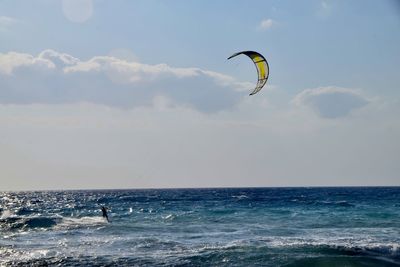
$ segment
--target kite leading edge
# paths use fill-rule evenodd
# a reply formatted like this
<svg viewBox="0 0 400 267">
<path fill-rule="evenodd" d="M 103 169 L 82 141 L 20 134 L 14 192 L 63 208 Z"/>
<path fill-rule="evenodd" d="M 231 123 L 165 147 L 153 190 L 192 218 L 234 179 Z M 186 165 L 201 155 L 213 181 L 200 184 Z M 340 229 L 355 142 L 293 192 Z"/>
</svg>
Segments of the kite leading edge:
<svg viewBox="0 0 400 267">
<path fill-rule="evenodd" d="M 256 67 L 258 74 L 258 80 L 257 84 L 255 88 L 249 95 L 253 95 L 260 91 L 266 83 L 269 75 L 269 66 L 267 60 L 260 54 L 256 52 L 252 51 L 242 51 L 237 53 L 236 53 L 229 57 L 228 56 L 228 60 L 241 54 L 243 54 L 247 56 L 252 60 Z"/>
</svg>

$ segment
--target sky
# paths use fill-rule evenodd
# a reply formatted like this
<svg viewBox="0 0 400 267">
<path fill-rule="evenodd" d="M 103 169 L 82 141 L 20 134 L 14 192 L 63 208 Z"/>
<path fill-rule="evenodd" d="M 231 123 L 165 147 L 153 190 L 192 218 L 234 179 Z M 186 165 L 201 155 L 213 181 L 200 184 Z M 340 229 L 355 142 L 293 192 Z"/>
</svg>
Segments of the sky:
<svg viewBox="0 0 400 267">
<path fill-rule="evenodd" d="M 0 191 L 5 190 L 223 187 L 318 186 L 400 186 L 400 51 L 400 2 L 393 0 L 375 1 L 369 0 L 245 1 L 177 0 L 173 1 L 39 0 L 32 1 L 0 0 Z M 257 95 L 249 96 L 256 83 L 257 75 L 252 62 L 244 55 L 227 60 L 231 54 L 244 50 L 258 51 L 267 58 L 270 68 L 270 75 L 266 86 Z"/>
</svg>

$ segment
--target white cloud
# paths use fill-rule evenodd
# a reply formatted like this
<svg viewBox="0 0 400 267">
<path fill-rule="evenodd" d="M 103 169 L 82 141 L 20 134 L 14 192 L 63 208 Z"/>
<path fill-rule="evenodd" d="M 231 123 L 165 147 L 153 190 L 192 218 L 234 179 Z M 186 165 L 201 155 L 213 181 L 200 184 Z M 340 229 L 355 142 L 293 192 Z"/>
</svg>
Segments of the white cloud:
<svg viewBox="0 0 400 267">
<path fill-rule="evenodd" d="M 319 115 L 324 118 L 337 118 L 347 116 L 352 111 L 368 104 L 369 101 L 361 93 L 357 91 L 352 89 L 331 86 L 329 87 L 322 87 L 311 89 L 307 89 L 303 91 L 296 96 L 293 101 L 295 104 L 307 106 L 311 108 Z"/>
<path fill-rule="evenodd" d="M 47 60 L 52 62 L 60 68 L 67 66 L 78 64 L 80 60 L 76 58 L 64 53 L 60 53 L 50 49 L 49 49 L 42 51 L 38 56 L 39 59 Z"/>
<path fill-rule="evenodd" d="M 241 82 L 228 75 L 195 67 L 187 68 L 178 68 L 163 64 L 151 65 L 117 58 L 109 56 L 96 56 L 88 60 L 84 61 L 70 55 L 46 49 L 37 56 L 13 52 L 0 55 L 0 75 L 2 75 L 0 82 L 0 103 L 13 103 L 17 104 L 38 103 L 60 103 L 89 102 L 113 106 L 126 107 L 143 106 L 151 104 L 153 97 L 157 95 L 165 96 L 173 102 L 192 107 L 207 112 L 222 110 L 235 106 L 244 94 L 239 91 L 249 90 L 255 85 L 248 82 Z"/>
<path fill-rule="evenodd" d="M 10 52 L 6 54 L 0 54 L 0 74 L 7 75 L 12 75 L 14 70 L 18 68 L 24 67 L 31 68 L 54 69 L 56 66 L 52 61 L 45 58 L 40 57 L 33 57 L 32 55 L 14 52 Z"/>
<path fill-rule="evenodd" d="M 18 22 L 18 20 L 14 18 L 6 16 L 0 16 L 0 32 L 2 31 L 6 31 L 8 30 L 14 25 Z"/>
<path fill-rule="evenodd" d="M 274 25 L 277 23 L 273 20 L 271 19 L 265 19 L 261 21 L 260 26 L 259 24 L 260 29 L 265 30 L 269 29 Z"/>
</svg>

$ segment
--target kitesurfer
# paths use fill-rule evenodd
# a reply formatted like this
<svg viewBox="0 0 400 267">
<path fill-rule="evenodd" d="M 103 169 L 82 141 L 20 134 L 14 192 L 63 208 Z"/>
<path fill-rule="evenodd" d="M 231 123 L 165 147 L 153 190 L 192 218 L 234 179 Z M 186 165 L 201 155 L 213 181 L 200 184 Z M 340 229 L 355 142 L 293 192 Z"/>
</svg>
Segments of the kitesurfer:
<svg viewBox="0 0 400 267">
<path fill-rule="evenodd" d="M 106 217 L 107 222 L 109 222 L 109 220 L 107 212 L 107 208 L 103 206 L 101 207 L 102 215 L 105 219 Z"/>
</svg>

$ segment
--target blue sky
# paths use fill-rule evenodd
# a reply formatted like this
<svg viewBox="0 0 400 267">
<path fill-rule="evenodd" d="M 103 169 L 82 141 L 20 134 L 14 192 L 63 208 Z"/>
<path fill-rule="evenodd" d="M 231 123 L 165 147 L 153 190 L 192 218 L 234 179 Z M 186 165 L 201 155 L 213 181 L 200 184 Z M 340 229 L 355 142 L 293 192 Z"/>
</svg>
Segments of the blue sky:
<svg viewBox="0 0 400 267">
<path fill-rule="evenodd" d="M 399 185 L 399 90 L 400 5 L 395 1 L 266 1 L 219 1 L 129 1 L 80 0 L 4 1 L 0 2 L 0 132 L 4 174 L 1 178 L 6 189 L 236 186 L 382 185 Z M 226 61 L 232 53 L 242 50 L 259 50 L 267 59 L 272 70 L 266 88 L 254 97 L 247 96 L 255 82 L 255 69 L 245 56 Z"/>
</svg>

